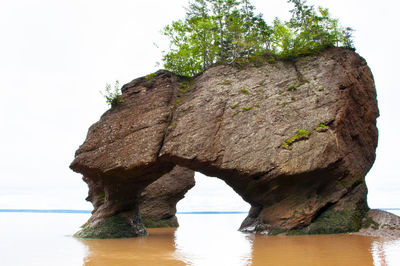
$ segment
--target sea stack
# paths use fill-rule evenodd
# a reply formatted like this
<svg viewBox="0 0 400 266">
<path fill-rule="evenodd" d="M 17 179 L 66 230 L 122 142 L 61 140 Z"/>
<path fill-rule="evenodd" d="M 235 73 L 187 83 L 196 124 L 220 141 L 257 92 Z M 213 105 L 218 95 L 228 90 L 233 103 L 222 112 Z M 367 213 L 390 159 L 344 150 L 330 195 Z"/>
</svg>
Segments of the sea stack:
<svg viewBox="0 0 400 266">
<path fill-rule="evenodd" d="M 187 184 L 169 194 L 178 201 L 192 185 L 193 170 L 222 179 L 252 206 L 247 217 L 240 227 L 242 231 L 269 234 L 295 234 L 338 233 L 359 231 L 369 210 L 366 200 L 367 194 L 365 176 L 374 162 L 378 136 L 376 121 L 379 114 L 373 77 L 365 60 L 352 50 L 339 48 L 328 48 L 316 54 L 285 61 L 271 58 L 263 58 L 240 65 L 216 65 L 192 78 L 181 77 L 164 70 L 136 79 L 122 87 L 122 102 L 105 113 L 100 120 L 91 126 L 84 143 L 80 146 L 70 167 L 75 171 L 82 174 L 90 189 L 89 198 L 95 208 L 89 221 L 76 236 L 83 237 L 125 237 L 146 235 L 140 213 L 141 198 L 146 187 L 178 167 L 183 168 Z M 169 219 L 174 216 L 175 208 L 170 212 L 161 210 L 169 204 L 155 204 L 162 208 L 157 213 L 165 213 L 164 218 Z M 168 189 L 175 190 L 173 183 Z M 175 173 L 172 178 L 180 178 Z M 149 191 L 144 194 L 150 198 Z"/>
</svg>

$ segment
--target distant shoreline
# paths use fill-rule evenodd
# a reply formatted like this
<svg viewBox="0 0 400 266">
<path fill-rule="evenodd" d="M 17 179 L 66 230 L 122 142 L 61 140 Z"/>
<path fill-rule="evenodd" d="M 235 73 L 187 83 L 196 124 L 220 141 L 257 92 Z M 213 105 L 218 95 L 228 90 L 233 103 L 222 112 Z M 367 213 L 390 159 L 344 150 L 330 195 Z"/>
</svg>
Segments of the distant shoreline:
<svg viewBox="0 0 400 266">
<path fill-rule="evenodd" d="M 60 209 L 0 209 L 0 213 L 61 213 L 82 214 L 90 214 L 92 210 L 82 210 Z M 244 211 L 196 211 L 190 212 L 185 211 L 181 212 L 177 212 L 177 214 L 244 214 L 248 212 Z M 387 211 L 394 210 L 400 210 L 400 208 L 376 208 L 378 209 Z"/>
<path fill-rule="evenodd" d="M 91 213 L 91 211 L 89 210 L 80 210 L 60 209 L 0 209 L 0 213 L 76 213 L 80 214 L 85 213 Z M 185 211 L 181 212 L 177 212 L 177 214 L 241 214 L 248 213 L 245 211 L 200 211 L 188 212 Z"/>
</svg>

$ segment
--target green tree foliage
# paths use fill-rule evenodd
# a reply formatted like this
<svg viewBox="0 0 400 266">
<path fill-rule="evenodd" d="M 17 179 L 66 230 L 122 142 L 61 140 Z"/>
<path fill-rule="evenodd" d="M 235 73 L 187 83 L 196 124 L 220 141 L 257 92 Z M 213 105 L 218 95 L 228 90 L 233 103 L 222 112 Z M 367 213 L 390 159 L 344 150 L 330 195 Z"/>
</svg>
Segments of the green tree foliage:
<svg viewBox="0 0 400 266">
<path fill-rule="evenodd" d="M 327 9 L 320 7 L 316 9 L 312 6 L 306 4 L 306 0 L 287 0 L 295 7 L 290 11 L 292 15 L 290 20 L 285 22 L 276 18 L 271 27 L 266 23 L 261 14 L 255 14 L 255 7 L 247 0 L 191 0 L 186 10 L 186 16 L 184 20 L 175 21 L 164 28 L 163 33 L 170 41 L 170 50 L 163 57 L 164 67 L 178 74 L 186 76 L 192 76 L 216 63 L 235 63 L 238 59 L 267 54 L 286 59 L 315 52 L 326 47 L 342 46 L 352 48 L 351 36 L 353 29 L 340 27 L 337 19 L 332 19 Z"/>
<path fill-rule="evenodd" d="M 163 56 L 164 66 L 167 69 L 184 76 L 192 76 L 213 64 L 220 62 L 225 62 L 232 63 L 238 58 L 263 53 L 266 49 L 269 43 L 270 29 L 263 19 L 261 15 L 254 15 L 254 8 L 248 0 L 237 1 L 233 0 L 192 0 L 186 10 L 186 19 L 176 21 L 164 28 L 163 32 L 170 40 L 170 51 Z"/>
<path fill-rule="evenodd" d="M 343 47 L 352 48 L 351 34 L 353 29 L 349 28 L 342 28 L 340 27 L 337 19 L 331 19 L 328 9 L 320 7 L 316 9 L 312 6 L 306 5 L 306 0 L 287 0 L 294 5 L 294 9 L 290 10 L 292 16 L 290 20 L 284 23 L 276 19 L 274 22 L 274 41 L 276 41 L 276 47 L 280 57 L 287 58 L 295 57 L 301 55 L 313 53 L 327 47 Z"/>
</svg>

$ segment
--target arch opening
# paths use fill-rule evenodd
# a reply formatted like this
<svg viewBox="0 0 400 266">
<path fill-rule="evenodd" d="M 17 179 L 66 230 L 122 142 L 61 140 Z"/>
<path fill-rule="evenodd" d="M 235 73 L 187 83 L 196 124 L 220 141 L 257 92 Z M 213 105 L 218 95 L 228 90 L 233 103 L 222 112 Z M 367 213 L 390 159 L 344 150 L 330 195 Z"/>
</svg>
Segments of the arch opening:
<svg viewBox="0 0 400 266">
<path fill-rule="evenodd" d="M 194 262 L 201 264 L 216 264 L 242 265 L 247 264 L 252 252 L 252 242 L 249 238 L 248 234 L 244 234 L 238 230 L 243 221 L 246 217 L 251 206 L 236 192 L 224 181 L 218 177 L 214 177 L 208 176 L 199 172 L 195 172 L 195 186 L 188 191 L 183 199 L 177 203 L 177 215 L 179 226 L 174 232 L 174 240 L 176 249 L 175 256 L 179 258 L 195 257 Z"/>
<path fill-rule="evenodd" d="M 213 177 L 205 175 L 199 172 L 195 172 L 195 186 L 186 193 L 184 198 L 177 203 L 177 210 L 178 214 L 193 213 L 247 213 L 251 205 L 245 201 L 228 185 L 221 179 L 217 177 Z"/>
</svg>

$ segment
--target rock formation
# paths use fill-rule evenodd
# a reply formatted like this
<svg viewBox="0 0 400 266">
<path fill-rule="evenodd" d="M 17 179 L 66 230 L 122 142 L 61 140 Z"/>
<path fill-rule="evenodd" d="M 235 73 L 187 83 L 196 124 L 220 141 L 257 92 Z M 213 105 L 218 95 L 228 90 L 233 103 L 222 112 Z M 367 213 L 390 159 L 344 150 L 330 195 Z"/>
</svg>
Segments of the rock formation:
<svg viewBox="0 0 400 266">
<path fill-rule="evenodd" d="M 367 191 L 364 178 L 374 162 L 378 135 L 376 124 L 378 111 L 373 77 L 364 59 L 351 50 L 331 48 L 317 54 L 286 61 L 265 60 L 256 64 L 237 66 L 220 65 L 211 68 L 192 79 L 183 78 L 163 70 L 135 80 L 122 87 L 123 102 L 105 113 L 98 122 L 90 127 L 86 140 L 77 151 L 70 168 L 83 174 L 91 192 L 97 195 L 98 200 L 88 195 L 95 207 L 91 218 L 83 230 L 87 236 L 102 230 L 112 223 L 122 224 L 117 231 L 128 231 L 129 236 L 145 234 L 139 215 L 140 194 L 149 185 L 177 165 L 221 178 L 252 206 L 240 230 L 273 234 L 285 232 L 294 233 L 330 233 L 356 231 L 360 229 L 362 220 L 368 210 L 366 199 Z M 117 232 L 106 236 L 120 236 Z"/>
<path fill-rule="evenodd" d="M 176 203 L 183 198 L 187 191 L 195 185 L 194 175 L 194 171 L 183 167 L 175 166 L 172 171 L 164 175 L 145 188 L 145 189 L 141 194 L 139 208 L 143 223 L 147 227 L 178 227 L 178 222 L 176 216 Z"/>
<path fill-rule="evenodd" d="M 171 171 L 165 174 L 155 181 L 146 187 L 139 197 L 139 204 L 140 216 L 135 217 L 139 223 L 143 223 L 145 227 L 178 227 L 178 222 L 176 216 L 176 203 L 183 198 L 187 191 L 195 185 L 194 175 L 194 171 L 176 165 Z M 89 228 L 85 228 L 76 233 L 75 236 L 85 238 L 97 238 L 122 237 L 128 237 L 147 233 L 141 224 L 135 230 L 131 230 L 131 225 L 124 220 L 114 217 L 108 224 L 100 223 L 100 229 L 92 230 Z M 102 182 L 92 182 L 90 178 L 82 178 L 89 185 L 89 194 L 86 200 L 92 202 L 94 209 L 91 213 L 96 214 L 100 211 L 99 208 L 109 201 L 108 196 L 104 195 L 106 190 Z M 86 226 L 92 223 L 93 219 L 96 223 L 96 216 L 92 216 L 85 225 Z"/>
<path fill-rule="evenodd" d="M 378 236 L 397 239 L 400 238 L 400 217 L 396 215 L 382 210 L 376 209 L 370 209 L 363 219 L 362 228 L 357 234 L 372 236 Z"/>
</svg>

